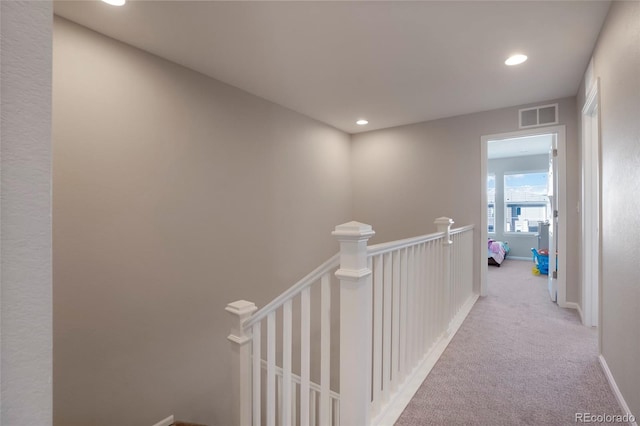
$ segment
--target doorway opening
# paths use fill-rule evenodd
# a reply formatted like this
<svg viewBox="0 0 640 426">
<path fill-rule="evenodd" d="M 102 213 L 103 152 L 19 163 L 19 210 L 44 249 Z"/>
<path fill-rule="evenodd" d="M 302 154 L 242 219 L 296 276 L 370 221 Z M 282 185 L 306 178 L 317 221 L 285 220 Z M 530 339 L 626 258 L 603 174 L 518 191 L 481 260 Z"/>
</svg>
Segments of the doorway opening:
<svg viewBox="0 0 640 426">
<path fill-rule="evenodd" d="M 553 126 L 482 137 L 481 192 L 482 211 L 481 220 L 481 253 L 488 252 L 487 261 L 480 255 L 481 285 L 481 295 L 487 295 L 487 275 L 489 264 L 500 263 L 501 254 L 492 255 L 502 247 L 508 259 L 530 262 L 529 273 L 539 273 L 546 279 L 550 299 L 566 308 L 566 272 L 563 267 L 566 254 L 566 183 L 565 126 Z"/>
</svg>

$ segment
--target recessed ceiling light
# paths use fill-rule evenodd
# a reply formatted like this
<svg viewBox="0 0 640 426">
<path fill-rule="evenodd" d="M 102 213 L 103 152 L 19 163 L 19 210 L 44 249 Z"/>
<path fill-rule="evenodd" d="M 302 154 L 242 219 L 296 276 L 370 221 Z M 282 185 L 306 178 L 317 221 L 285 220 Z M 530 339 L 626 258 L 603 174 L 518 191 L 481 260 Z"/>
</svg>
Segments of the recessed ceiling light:
<svg viewBox="0 0 640 426">
<path fill-rule="evenodd" d="M 123 6 L 126 2 L 126 0 L 101 0 L 104 2 L 110 5 L 115 6 Z"/>
<path fill-rule="evenodd" d="M 359 120 L 355 122 L 357 123 L 355 124 L 360 125 L 362 126 L 368 124 L 368 121 L 364 119 L 359 119 Z"/>
<path fill-rule="evenodd" d="M 506 65 L 511 66 L 520 64 L 526 61 L 527 60 L 527 56 L 522 54 L 517 54 L 510 56 L 505 62 Z"/>
</svg>

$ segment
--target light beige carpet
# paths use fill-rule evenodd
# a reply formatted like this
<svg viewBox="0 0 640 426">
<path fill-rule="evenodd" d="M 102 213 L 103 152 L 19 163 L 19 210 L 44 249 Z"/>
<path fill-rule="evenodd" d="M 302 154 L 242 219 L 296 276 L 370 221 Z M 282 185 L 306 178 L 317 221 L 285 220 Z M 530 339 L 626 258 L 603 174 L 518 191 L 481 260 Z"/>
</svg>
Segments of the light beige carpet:
<svg viewBox="0 0 640 426">
<path fill-rule="evenodd" d="M 530 262 L 507 259 L 500 268 L 489 266 L 489 295 L 478 301 L 442 356 L 396 424 L 401 426 L 409 425 L 575 425 L 574 416 L 576 412 L 622 414 L 597 360 L 597 331 L 581 325 L 577 311 L 560 308 L 549 300 L 546 284 L 546 276 L 532 276 Z"/>
</svg>

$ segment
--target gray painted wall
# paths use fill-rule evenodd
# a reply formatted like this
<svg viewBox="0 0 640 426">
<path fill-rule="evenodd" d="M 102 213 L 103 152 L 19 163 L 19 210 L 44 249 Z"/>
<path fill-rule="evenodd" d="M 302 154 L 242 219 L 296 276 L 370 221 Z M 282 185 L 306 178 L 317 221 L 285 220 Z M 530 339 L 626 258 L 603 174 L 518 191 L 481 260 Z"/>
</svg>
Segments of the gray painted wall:
<svg viewBox="0 0 640 426">
<path fill-rule="evenodd" d="M 506 108 L 359 134 L 352 137 L 352 150 L 354 209 L 354 220 L 372 224 L 376 232 L 373 243 L 411 236 L 420 233 L 434 233 L 433 219 L 443 215 L 451 217 L 456 221 L 456 225 L 479 224 L 481 215 L 480 186 L 487 180 L 480 176 L 480 148 L 481 136 L 518 131 L 518 109 L 526 106 Z M 576 208 L 580 194 L 580 180 L 575 97 L 556 100 L 543 100 L 535 105 L 559 102 L 559 120 L 566 126 L 567 166 L 567 302 L 579 301 L 579 252 L 577 248 L 580 230 L 578 220 L 579 214 Z M 478 226 L 475 231 L 476 242 L 480 237 L 480 230 Z M 480 271 L 474 269 L 474 277 L 480 277 Z"/>
<path fill-rule="evenodd" d="M 529 234 L 515 233 L 504 233 L 504 174 L 511 172 L 535 172 L 548 170 L 549 160 L 548 155 L 531 155 L 528 156 L 494 159 L 489 160 L 487 166 L 487 172 L 495 174 L 496 180 L 496 205 L 495 216 L 496 230 L 495 234 L 489 234 L 489 237 L 501 241 L 507 241 L 511 250 L 510 257 L 521 257 L 532 258 L 531 247 L 538 248 L 537 236 Z"/>
<path fill-rule="evenodd" d="M 1 387 L 0 394 L 0 424 L 8 426 L 44 426 L 52 424 L 52 387 L 51 383 L 52 345 L 51 305 L 52 301 L 51 256 L 51 32 L 52 3 L 42 1 L 1 1 L 0 6 L 0 61 L 2 65 L 0 76 L 0 120 L 1 239 L 0 362 Z"/>
<path fill-rule="evenodd" d="M 61 19 L 54 20 L 54 188 L 54 423 L 61 426 L 150 425 L 168 416 L 213 426 L 230 424 L 229 366 L 230 348 L 226 339 L 232 320 L 224 310 L 226 303 L 245 297 L 261 307 L 338 250 L 338 244 L 330 234 L 335 225 L 351 220 L 350 135 L 224 84 Z"/>
<path fill-rule="evenodd" d="M 640 187 L 640 127 L 638 119 L 640 115 L 640 2 L 627 2 L 617 1 L 612 4 L 594 52 L 594 75 L 600 78 L 600 108 L 602 208 L 602 257 L 601 320 L 602 354 L 606 360 L 619 388 L 636 419 L 640 418 L 640 335 L 637 328 L 640 324 L 640 282 L 638 278 L 638 266 L 640 262 L 640 198 L 638 194 Z M 584 81 L 577 107 L 579 117 L 584 101 Z"/>
</svg>

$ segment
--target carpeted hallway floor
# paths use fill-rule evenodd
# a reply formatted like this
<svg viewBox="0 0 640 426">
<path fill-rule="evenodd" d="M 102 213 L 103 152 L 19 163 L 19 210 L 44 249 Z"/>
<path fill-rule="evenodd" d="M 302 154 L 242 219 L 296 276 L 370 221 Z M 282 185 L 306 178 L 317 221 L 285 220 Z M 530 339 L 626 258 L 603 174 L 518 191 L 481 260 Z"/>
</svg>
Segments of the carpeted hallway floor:
<svg viewBox="0 0 640 426">
<path fill-rule="evenodd" d="M 622 414 L 597 360 L 597 331 L 581 325 L 577 311 L 560 308 L 550 301 L 546 287 L 546 276 L 535 276 L 531 274 L 532 262 L 507 259 L 500 268 L 489 267 L 489 296 L 479 299 L 460 329 L 395 425 L 564 425 L 575 424 L 574 412 Z"/>
</svg>

